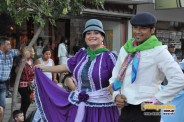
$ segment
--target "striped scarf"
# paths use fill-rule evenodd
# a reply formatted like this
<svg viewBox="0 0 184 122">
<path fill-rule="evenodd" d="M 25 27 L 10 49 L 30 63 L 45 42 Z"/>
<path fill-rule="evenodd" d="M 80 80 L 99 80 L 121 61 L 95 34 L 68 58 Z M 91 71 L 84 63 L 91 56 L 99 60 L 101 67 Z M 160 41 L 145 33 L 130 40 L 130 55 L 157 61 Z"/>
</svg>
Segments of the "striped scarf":
<svg viewBox="0 0 184 122">
<path fill-rule="evenodd" d="M 163 44 L 157 39 L 155 35 L 152 35 L 152 36 L 142 43 L 138 45 L 137 45 L 135 40 L 134 42 L 134 38 L 133 38 L 129 40 L 125 43 L 124 48 L 128 54 L 123 62 L 122 67 L 121 67 L 117 77 L 112 85 L 113 90 L 118 90 L 121 86 L 125 76 L 126 70 L 131 61 L 133 60 L 132 65 L 131 84 L 132 82 L 133 84 L 136 79 L 137 74 L 139 65 L 140 57 L 140 51 L 151 49 L 157 46 L 159 46 Z"/>
</svg>

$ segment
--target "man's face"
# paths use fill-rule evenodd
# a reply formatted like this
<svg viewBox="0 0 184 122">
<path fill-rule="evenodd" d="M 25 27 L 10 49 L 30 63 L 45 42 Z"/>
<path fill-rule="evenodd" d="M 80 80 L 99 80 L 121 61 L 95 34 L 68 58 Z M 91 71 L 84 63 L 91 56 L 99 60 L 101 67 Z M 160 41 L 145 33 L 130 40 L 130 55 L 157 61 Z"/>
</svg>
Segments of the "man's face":
<svg viewBox="0 0 184 122">
<path fill-rule="evenodd" d="M 23 113 L 22 113 L 18 114 L 18 116 L 14 119 L 19 122 L 24 122 L 24 117 Z"/>
<path fill-rule="evenodd" d="M 10 41 L 8 40 L 6 40 L 3 46 L 4 53 L 5 52 L 6 52 L 10 51 L 11 47 Z"/>
<path fill-rule="evenodd" d="M 175 51 L 175 47 L 169 47 L 168 49 L 170 53 L 174 53 Z"/>
<path fill-rule="evenodd" d="M 155 31 L 155 28 L 146 27 L 138 26 L 133 26 L 133 37 L 134 37 L 136 42 L 141 43 L 148 39 Z"/>
</svg>

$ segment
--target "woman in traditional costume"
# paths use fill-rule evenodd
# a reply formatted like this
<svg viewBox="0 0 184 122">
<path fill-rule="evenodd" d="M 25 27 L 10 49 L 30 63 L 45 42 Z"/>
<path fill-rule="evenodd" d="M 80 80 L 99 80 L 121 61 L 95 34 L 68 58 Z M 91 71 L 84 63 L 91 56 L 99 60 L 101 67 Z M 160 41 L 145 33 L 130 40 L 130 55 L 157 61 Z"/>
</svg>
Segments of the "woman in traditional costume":
<svg viewBox="0 0 184 122">
<path fill-rule="evenodd" d="M 111 51 L 110 51 L 102 46 L 105 37 L 105 33 L 101 21 L 95 19 L 91 19 L 86 22 L 85 29 L 83 32 L 83 36 L 88 47 L 87 49 L 82 48 L 72 57 L 68 59 L 66 65 L 49 66 L 37 65 L 36 72 L 36 80 L 37 86 L 36 93 L 36 101 L 37 105 L 40 110 L 43 121 L 56 122 L 114 122 L 118 122 L 119 113 L 117 108 L 113 101 L 110 92 L 106 89 L 109 84 L 109 79 L 112 75 L 112 71 L 117 59 L 117 55 Z M 68 92 L 58 86 L 52 82 L 45 76 L 43 74 L 41 71 L 46 72 L 66 72 L 68 71 L 72 73 L 77 82 L 76 90 Z"/>
</svg>

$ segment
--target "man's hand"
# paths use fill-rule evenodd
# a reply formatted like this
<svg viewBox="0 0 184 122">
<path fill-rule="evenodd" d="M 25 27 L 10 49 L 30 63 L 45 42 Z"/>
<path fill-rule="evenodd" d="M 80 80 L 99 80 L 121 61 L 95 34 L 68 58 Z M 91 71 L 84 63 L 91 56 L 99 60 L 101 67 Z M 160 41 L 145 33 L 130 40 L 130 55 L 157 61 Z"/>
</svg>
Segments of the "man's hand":
<svg viewBox="0 0 184 122">
<path fill-rule="evenodd" d="M 121 108 L 125 108 L 123 107 L 127 104 L 126 101 L 126 97 L 123 95 L 118 94 L 115 98 L 115 105 L 116 103 L 117 107 Z"/>
</svg>

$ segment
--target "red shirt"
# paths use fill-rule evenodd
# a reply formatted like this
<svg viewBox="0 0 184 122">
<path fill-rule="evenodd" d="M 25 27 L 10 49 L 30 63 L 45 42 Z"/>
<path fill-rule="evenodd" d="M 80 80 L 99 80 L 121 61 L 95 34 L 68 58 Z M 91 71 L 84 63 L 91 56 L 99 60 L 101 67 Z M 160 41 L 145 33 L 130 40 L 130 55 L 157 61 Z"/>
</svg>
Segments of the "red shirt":
<svg viewBox="0 0 184 122">
<path fill-rule="evenodd" d="M 23 70 L 20 80 L 20 83 L 22 81 L 26 82 L 24 81 L 33 81 L 35 72 L 34 73 L 34 68 L 33 64 L 31 65 L 30 65 L 26 63 Z"/>
</svg>

